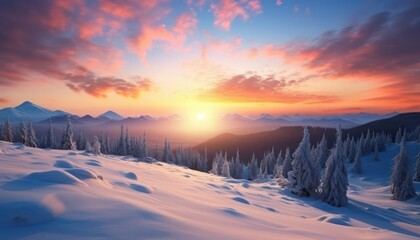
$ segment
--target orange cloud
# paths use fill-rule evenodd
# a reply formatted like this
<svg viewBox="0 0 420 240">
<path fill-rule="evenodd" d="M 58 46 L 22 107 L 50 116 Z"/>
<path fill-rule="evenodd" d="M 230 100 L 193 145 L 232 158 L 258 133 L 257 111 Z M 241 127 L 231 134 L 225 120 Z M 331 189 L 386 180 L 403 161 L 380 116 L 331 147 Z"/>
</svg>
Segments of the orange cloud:
<svg viewBox="0 0 420 240">
<path fill-rule="evenodd" d="M 290 87 L 294 86 L 307 79 L 294 80 L 290 81 L 283 79 L 276 79 L 272 77 L 268 77 L 264 78 L 257 75 L 253 75 L 248 77 L 244 75 L 237 75 L 227 79 L 220 81 L 210 89 L 201 93 L 198 97 L 202 101 L 225 102 L 241 102 L 245 103 L 254 102 L 290 103 L 323 103 L 334 102 L 338 100 L 338 98 L 334 96 L 330 96 L 301 92 L 290 90 Z"/>
<path fill-rule="evenodd" d="M 136 98 L 140 96 L 141 92 L 145 92 L 150 91 L 153 85 L 151 81 L 147 79 L 137 79 L 136 83 L 129 82 L 123 79 L 112 77 L 98 77 L 93 73 L 86 69 L 82 67 L 76 67 L 71 73 L 67 73 L 62 76 L 67 82 L 66 86 L 67 86 L 74 91 L 77 92 L 83 91 L 95 97 L 100 97 L 105 98 L 107 92 L 112 91 L 122 96 Z"/>
</svg>

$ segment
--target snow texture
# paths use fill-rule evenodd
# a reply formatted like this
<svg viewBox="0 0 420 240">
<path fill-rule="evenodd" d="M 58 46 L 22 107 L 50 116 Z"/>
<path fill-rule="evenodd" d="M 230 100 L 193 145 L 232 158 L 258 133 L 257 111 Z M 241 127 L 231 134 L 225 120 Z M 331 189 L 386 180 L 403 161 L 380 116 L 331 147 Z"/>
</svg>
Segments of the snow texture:
<svg viewBox="0 0 420 240">
<path fill-rule="evenodd" d="M 275 180 L 266 179 L 258 182 L 221 177 L 188 169 L 171 164 L 138 162 L 135 158 L 106 155 L 87 155 L 80 151 L 50 150 L 31 148 L 0 141 L 0 240 L 17 239 L 212 239 L 333 239 L 338 237 L 344 239 L 420 239 L 420 198 L 413 198 L 403 202 L 390 200 L 389 179 L 393 157 L 399 153 L 399 144 L 388 145 L 386 152 L 379 152 L 380 162 L 372 161 L 372 154 L 362 157 L 363 175 L 349 173 L 348 205 L 339 209 L 314 198 L 301 198 L 291 193 L 289 189 L 280 187 Z M 415 157 L 419 152 L 418 143 L 408 142 L 407 149 L 410 169 L 414 169 Z M 415 190 L 420 191 L 420 183 L 414 183 Z"/>
</svg>

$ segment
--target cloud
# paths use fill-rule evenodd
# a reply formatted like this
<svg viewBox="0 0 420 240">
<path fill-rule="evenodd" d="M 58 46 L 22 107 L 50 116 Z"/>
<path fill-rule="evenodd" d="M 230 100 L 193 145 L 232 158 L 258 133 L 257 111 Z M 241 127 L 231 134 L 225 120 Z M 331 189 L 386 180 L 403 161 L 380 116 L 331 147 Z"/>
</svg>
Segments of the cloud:
<svg viewBox="0 0 420 240">
<path fill-rule="evenodd" d="M 237 75 L 230 78 L 222 80 L 215 84 L 212 88 L 201 93 L 198 98 L 203 101 L 228 102 L 264 102 L 287 103 L 324 103 L 337 101 L 336 97 L 296 91 L 290 90 L 291 87 L 298 85 L 302 82 L 307 80 L 309 78 L 303 78 L 290 80 L 282 79 L 276 79 L 272 76 L 266 77 L 265 78 L 258 75 L 253 75 L 249 76 L 243 75 Z"/>
<path fill-rule="evenodd" d="M 253 13 L 258 14 L 262 12 L 261 4 L 259 0 L 244 0 L 240 1 L 230 0 L 220 0 L 217 2 L 213 2 L 210 6 L 215 18 L 214 25 L 224 30 L 229 30 L 232 22 L 235 18 L 240 17 L 244 20 L 247 20 L 250 14 Z"/>
<path fill-rule="evenodd" d="M 247 55 L 251 60 L 258 57 L 279 58 L 286 64 L 298 66 L 305 72 L 310 72 L 327 79 L 334 81 L 340 81 L 340 79 L 351 79 L 355 81 L 369 81 L 376 86 L 375 95 L 388 96 L 380 99 L 383 104 L 391 104 L 395 96 L 413 101 L 418 101 L 420 94 L 420 82 L 417 78 L 420 74 L 420 44 L 418 44 L 420 37 L 420 5 L 417 1 L 417 4 L 396 13 L 386 12 L 381 12 L 371 16 L 366 21 L 346 26 L 341 29 L 326 32 L 314 39 L 306 41 L 300 41 L 283 45 L 270 44 L 252 48 L 247 51 Z M 416 94 L 412 95 L 413 90 Z"/>
<path fill-rule="evenodd" d="M 100 41 L 92 41 L 93 37 L 105 34 L 112 26 L 116 27 L 114 19 L 104 19 L 101 11 L 98 12 L 81 1 L 45 1 L 35 4 L 16 1 L 0 1 L 0 86 L 10 87 L 20 83 L 33 81 L 33 76 L 43 76 L 51 80 L 61 81 L 75 91 L 81 91 L 96 97 L 105 97 L 107 92 L 112 91 L 120 95 L 130 97 L 138 97 L 142 91 L 149 91 L 152 84 L 149 80 L 134 82 L 130 80 L 109 76 L 119 71 L 124 64 L 122 52 L 115 47 L 112 43 L 105 38 Z M 123 13 L 113 12 L 118 17 L 122 17 Z M 85 13 L 90 10 L 89 15 Z M 98 26 L 92 29 L 91 26 Z"/>
<path fill-rule="evenodd" d="M 372 16 L 368 21 L 357 25 L 352 25 L 337 31 L 333 31 L 325 33 L 314 42 L 297 54 L 302 55 L 310 55 L 312 56 L 306 64 L 306 68 L 319 70 L 324 72 L 333 76 L 347 76 L 356 75 L 369 77 L 370 76 L 392 76 L 399 79 L 405 83 L 414 84 L 418 83 L 417 77 L 420 72 L 420 46 L 418 42 L 420 38 L 420 6 L 400 12 L 396 14 L 392 14 L 388 12 L 382 12 Z"/>
<path fill-rule="evenodd" d="M 72 90 L 76 92 L 83 91 L 93 96 L 105 98 L 108 91 L 113 91 L 117 94 L 127 97 L 135 98 L 139 97 L 140 93 L 146 91 L 150 91 L 152 87 L 152 82 L 147 79 L 140 79 L 135 83 L 127 82 L 126 80 L 113 77 L 98 77 L 93 73 L 88 70 L 81 67 L 77 67 L 70 73 L 66 73 L 62 78 L 66 80 L 67 84 L 66 85 Z"/>
<path fill-rule="evenodd" d="M 0 103 L 3 103 L 1 104 L 5 103 L 9 103 L 9 100 L 4 98 L 0 97 Z"/>
</svg>

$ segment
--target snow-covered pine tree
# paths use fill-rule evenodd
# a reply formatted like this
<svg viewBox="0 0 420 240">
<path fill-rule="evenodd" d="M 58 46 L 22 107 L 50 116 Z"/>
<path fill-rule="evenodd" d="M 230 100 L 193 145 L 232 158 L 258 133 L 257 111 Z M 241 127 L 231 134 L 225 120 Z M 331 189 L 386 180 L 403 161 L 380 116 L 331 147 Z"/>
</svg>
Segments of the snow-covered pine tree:
<svg viewBox="0 0 420 240">
<path fill-rule="evenodd" d="M 123 156 L 127 155 L 126 142 L 125 140 L 124 129 L 123 125 L 121 125 L 120 135 L 117 146 L 116 153 L 117 155 L 121 155 Z"/>
<path fill-rule="evenodd" d="M 395 143 L 399 144 L 400 142 L 401 144 L 401 133 L 402 135 L 401 130 L 402 132 L 401 128 L 399 128 L 396 134 L 395 139 Z"/>
<path fill-rule="evenodd" d="M 379 137 L 376 137 L 374 141 L 374 153 L 373 157 L 374 161 L 379 161 Z"/>
<path fill-rule="evenodd" d="M 321 199 L 325 202 L 329 204 L 334 206 L 341 207 L 346 205 L 348 200 L 347 196 L 348 182 L 346 169 L 344 163 L 343 145 L 342 138 L 341 125 L 337 129 L 337 135 L 335 147 L 331 151 L 330 155 L 326 163 L 326 168 L 321 187 Z"/>
<path fill-rule="evenodd" d="M 47 134 L 46 142 L 46 146 L 44 147 L 48 148 L 53 149 L 55 148 L 55 139 L 52 123 L 51 117 L 49 120 L 49 128 Z"/>
<path fill-rule="evenodd" d="M 343 150 L 343 154 L 345 158 L 346 159 L 348 160 L 349 159 L 350 145 L 351 143 L 350 136 L 351 135 L 347 134 L 347 137 L 344 143 Z"/>
<path fill-rule="evenodd" d="M 284 161 L 282 156 L 282 152 L 281 149 L 277 157 L 275 167 L 274 165 L 273 177 L 277 177 L 275 176 L 281 175 L 281 172 L 277 172 L 282 169 L 281 168 L 281 167 Z"/>
<path fill-rule="evenodd" d="M 362 171 L 361 161 L 362 153 L 361 143 L 359 140 L 357 143 L 357 152 L 355 156 L 354 161 L 353 172 L 360 174 Z"/>
<path fill-rule="evenodd" d="M 276 157 L 274 148 L 273 146 L 271 152 L 269 152 L 268 158 L 267 173 L 272 175 L 274 172 L 275 167 L 276 163 Z"/>
<path fill-rule="evenodd" d="M 169 140 L 165 138 L 164 147 L 162 154 L 162 161 L 165 162 L 172 163 L 173 161 L 173 155 L 171 150 L 171 146 Z"/>
<path fill-rule="evenodd" d="M 415 190 L 413 184 L 413 180 L 410 175 L 409 168 L 409 160 L 406 148 L 406 133 L 404 130 L 404 134 L 402 137 L 400 145 L 400 151 L 398 155 L 394 157 L 392 170 L 391 177 L 391 195 L 392 193 L 391 200 L 397 200 L 404 201 L 416 196 Z"/>
<path fill-rule="evenodd" d="M 348 159 L 350 163 L 353 163 L 354 162 L 357 149 L 357 146 L 353 137 L 351 139 L 349 153 Z"/>
<path fill-rule="evenodd" d="M 5 125 L 4 136 L 4 140 L 8 142 L 13 142 L 13 126 L 10 120 L 9 119 L 8 117 Z"/>
<path fill-rule="evenodd" d="M 317 194 L 320 179 L 319 172 L 314 160 L 311 158 L 310 151 L 311 146 L 310 141 L 310 135 L 307 127 L 305 127 L 303 137 L 298 147 L 295 151 L 293 155 L 292 167 L 296 178 L 298 188 L 297 194 L 301 196 L 308 196 Z"/>
<path fill-rule="evenodd" d="M 25 123 L 22 121 L 20 125 L 20 142 L 26 146 L 27 146 L 29 141 L 28 140 L 28 131 Z"/>
<path fill-rule="evenodd" d="M 97 155 L 101 155 L 101 143 L 99 141 L 97 136 L 94 136 L 93 140 L 92 153 Z"/>
<path fill-rule="evenodd" d="M 242 177 L 243 168 L 242 164 L 240 160 L 239 149 L 238 149 L 236 154 L 236 158 L 235 158 L 233 166 L 234 166 L 233 173 L 232 177 L 237 179 L 241 179 Z"/>
<path fill-rule="evenodd" d="M 89 140 L 87 140 L 86 143 L 85 148 L 85 152 L 90 153 L 92 153 L 93 149 L 93 148 Z"/>
<path fill-rule="evenodd" d="M 317 158 L 318 164 L 322 169 L 325 168 L 325 163 L 328 157 L 329 152 L 328 149 L 327 141 L 325 135 L 326 134 L 324 134 L 322 139 L 319 145 L 318 154 L 318 160 Z"/>
<path fill-rule="evenodd" d="M 258 173 L 258 178 L 262 179 L 266 179 L 268 174 L 268 162 L 270 157 L 269 154 L 271 153 L 267 152 L 263 154 L 265 155 L 264 156 L 260 163 L 259 174 Z"/>
<path fill-rule="evenodd" d="M 413 179 L 414 181 L 419 182 L 420 182 L 420 151 L 419 153 L 416 157 L 416 161 L 415 172 Z"/>
<path fill-rule="evenodd" d="M 284 163 L 283 164 L 282 170 L 282 174 L 284 178 L 288 178 L 288 172 L 293 170 L 292 165 L 292 159 L 290 154 L 290 150 L 288 147 L 286 150 Z"/>
<path fill-rule="evenodd" d="M 32 122 L 29 123 L 28 134 L 27 132 L 28 138 L 28 142 L 27 146 L 31 147 L 35 147 L 36 149 L 37 145 L 37 141 L 38 143 L 36 136 L 34 128 L 32 124 Z"/>
<path fill-rule="evenodd" d="M 86 148 L 87 140 L 82 131 L 80 131 L 77 138 L 76 145 L 76 146 L 78 150 L 85 150 Z"/>
<path fill-rule="evenodd" d="M 255 153 L 253 153 L 248 169 L 249 177 L 252 180 L 254 180 L 258 178 L 258 174 L 259 170 L 258 166 L 258 162 L 256 158 Z"/>
<path fill-rule="evenodd" d="M 225 156 L 224 158 L 221 171 L 220 174 L 220 176 L 229 178 L 231 177 L 230 174 L 230 169 L 229 162 Z"/>
<path fill-rule="evenodd" d="M 128 131 L 128 128 L 126 128 L 126 132 L 124 142 L 125 142 L 126 150 L 126 154 L 124 155 L 132 155 L 132 147 L 130 143 Z"/>
<path fill-rule="evenodd" d="M 65 150 L 76 150 L 76 145 L 73 141 L 73 134 L 71 121 L 69 115 L 67 115 L 67 120 L 65 128 L 63 135 L 62 144 L 62 149 Z"/>
<path fill-rule="evenodd" d="M 141 147 L 141 150 L 140 157 L 148 157 L 149 155 L 148 145 L 147 143 L 146 132 L 144 131 Z"/>
</svg>

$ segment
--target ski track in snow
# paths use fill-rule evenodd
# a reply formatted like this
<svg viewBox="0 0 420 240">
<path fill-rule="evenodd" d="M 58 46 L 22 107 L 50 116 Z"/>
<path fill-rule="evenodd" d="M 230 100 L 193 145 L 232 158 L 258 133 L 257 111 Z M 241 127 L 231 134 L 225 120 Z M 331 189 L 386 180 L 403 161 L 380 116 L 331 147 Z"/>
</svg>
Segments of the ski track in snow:
<svg viewBox="0 0 420 240">
<path fill-rule="evenodd" d="M 362 174 L 351 173 L 351 166 L 347 165 L 350 185 L 348 192 L 349 202 L 346 207 L 336 208 L 314 198 L 300 198 L 281 187 L 273 180 L 251 182 L 244 180 L 228 179 L 164 163 L 136 163 L 134 158 L 105 155 L 97 156 L 78 151 L 49 150 L 28 148 L 18 144 L 0 142 L 0 239 L 167 239 L 329 239 L 338 237 L 342 239 L 420 239 L 420 197 L 403 202 L 389 200 L 389 178 L 392 158 L 399 152 L 399 146 L 395 144 L 388 146 L 388 150 L 379 154 L 380 161 L 374 161 L 371 155 L 362 158 Z M 410 142 L 408 148 L 412 169 L 414 169 L 414 157 L 419 151 L 418 143 Z M 416 192 L 420 193 L 420 183 L 415 183 Z"/>
</svg>

